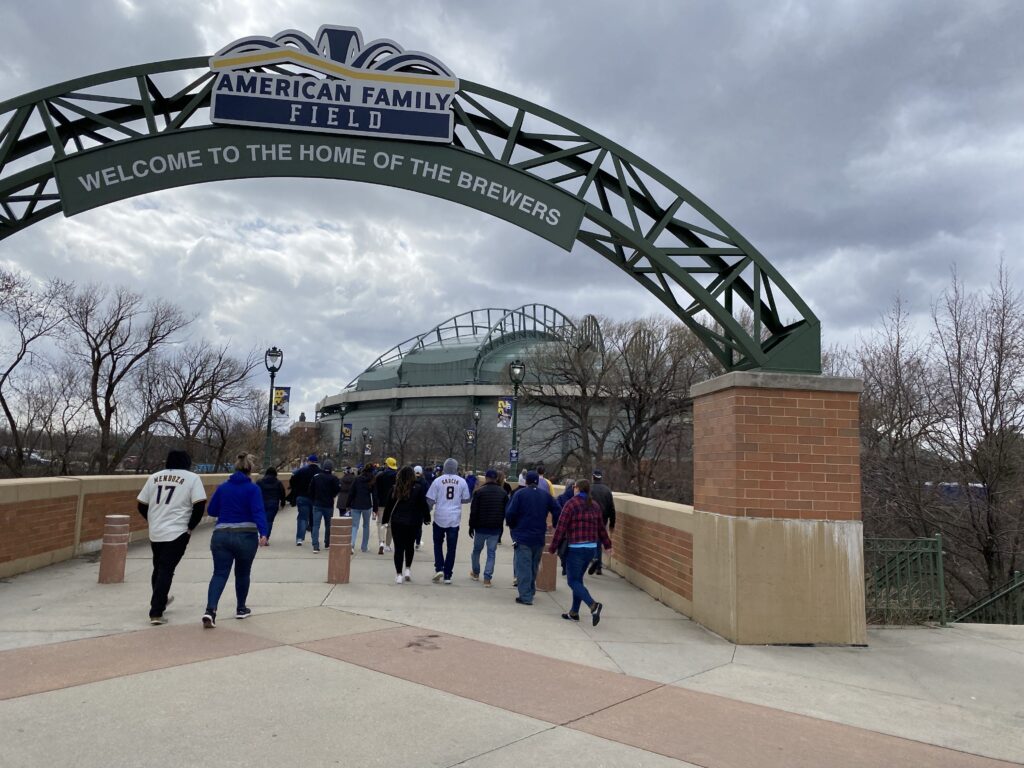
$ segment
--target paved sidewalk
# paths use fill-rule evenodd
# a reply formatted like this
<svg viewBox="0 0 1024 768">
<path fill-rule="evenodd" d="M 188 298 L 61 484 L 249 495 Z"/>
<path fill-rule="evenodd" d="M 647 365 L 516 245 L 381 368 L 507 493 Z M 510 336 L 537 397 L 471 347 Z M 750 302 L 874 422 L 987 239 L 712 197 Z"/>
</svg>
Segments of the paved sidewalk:
<svg viewBox="0 0 1024 768">
<path fill-rule="evenodd" d="M 211 568 L 208 527 L 200 528 L 177 572 L 168 626 L 148 625 L 149 544 L 132 545 L 124 585 L 98 585 L 96 558 L 79 559 L 0 582 L 0 767 L 73 763 L 77 766 L 465 765 L 660 766 L 989 766 L 1024 763 L 1024 707 L 1019 692 L 1024 673 L 1024 628 L 983 626 L 871 631 L 869 648 L 735 647 L 653 600 L 611 573 L 587 581 L 606 608 L 599 627 L 560 619 L 570 599 L 564 581 L 529 608 L 513 603 L 510 542 L 500 547 L 493 589 L 468 579 L 470 541 L 463 531 L 454 585 L 431 584 L 432 558 L 427 547 L 416 553 L 412 584 L 395 585 L 390 555 L 356 554 L 350 585 L 325 584 L 327 553 L 294 546 L 288 510 L 278 520 L 275 541 L 254 563 L 249 620 L 234 621 L 232 587 L 225 592 L 217 629 L 204 631 L 199 623 Z"/>
</svg>

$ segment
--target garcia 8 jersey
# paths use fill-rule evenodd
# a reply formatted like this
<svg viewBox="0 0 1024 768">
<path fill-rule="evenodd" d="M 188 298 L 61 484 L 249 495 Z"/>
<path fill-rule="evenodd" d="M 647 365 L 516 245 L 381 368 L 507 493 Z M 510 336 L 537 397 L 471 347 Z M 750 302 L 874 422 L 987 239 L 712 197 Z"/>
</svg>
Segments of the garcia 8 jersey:
<svg viewBox="0 0 1024 768">
<path fill-rule="evenodd" d="M 440 527 L 456 527 L 460 525 L 461 519 L 461 505 L 469 502 L 471 498 L 466 480 L 456 474 L 449 474 L 436 477 L 427 492 L 427 499 L 435 504 L 434 522 Z"/>
</svg>

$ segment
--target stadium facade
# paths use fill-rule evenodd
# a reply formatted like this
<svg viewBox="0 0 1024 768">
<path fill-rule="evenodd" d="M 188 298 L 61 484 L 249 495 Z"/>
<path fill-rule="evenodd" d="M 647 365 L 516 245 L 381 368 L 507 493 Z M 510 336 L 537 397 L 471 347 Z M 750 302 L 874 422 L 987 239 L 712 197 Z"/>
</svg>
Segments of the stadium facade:
<svg viewBox="0 0 1024 768">
<path fill-rule="evenodd" d="M 514 309 L 498 308 L 475 309 L 448 319 L 425 332 L 400 342 L 377 358 L 338 394 L 324 398 L 317 405 L 322 444 L 332 445 L 331 455 L 342 464 L 356 464 L 395 456 L 400 463 L 435 464 L 452 455 L 464 465 L 507 467 L 512 440 L 507 408 L 514 394 L 508 367 L 515 359 L 526 363 L 528 381 L 536 375 L 529 362 L 544 345 L 562 340 L 577 332 L 574 324 L 558 310 L 544 304 L 529 304 Z M 558 427 L 552 416 L 525 405 L 517 414 L 521 466 L 564 457 L 568 447 L 550 443 Z M 474 410 L 479 410 L 479 422 L 474 419 Z"/>
</svg>

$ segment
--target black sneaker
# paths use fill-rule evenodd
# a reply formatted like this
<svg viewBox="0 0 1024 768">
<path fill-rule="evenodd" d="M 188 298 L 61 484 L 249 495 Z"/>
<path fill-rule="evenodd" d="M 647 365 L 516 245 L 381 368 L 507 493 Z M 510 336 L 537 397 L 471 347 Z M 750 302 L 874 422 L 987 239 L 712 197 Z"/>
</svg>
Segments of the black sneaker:
<svg viewBox="0 0 1024 768">
<path fill-rule="evenodd" d="M 517 596 L 514 601 L 519 604 L 526 605 L 532 605 L 532 602 L 528 602 Z"/>
<path fill-rule="evenodd" d="M 202 622 L 203 626 L 207 629 L 214 628 L 216 623 L 216 611 L 207 611 L 202 617 Z"/>
<path fill-rule="evenodd" d="M 592 625 L 597 626 L 600 620 L 601 614 L 603 608 L 603 604 L 599 602 L 595 602 L 594 606 L 592 609 Z"/>
<path fill-rule="evenodd" d="M 244 619 L 251 615 L 251 610 L 246 607 L 237 609 L 236 614 L 236 619 Z"/>
<path fill-rule="evenodd" d="M 598 568 L 598 561 L 594 559 L 591 563 L 587 571 L 588 575 L 593 575 Z"/>
</svg>

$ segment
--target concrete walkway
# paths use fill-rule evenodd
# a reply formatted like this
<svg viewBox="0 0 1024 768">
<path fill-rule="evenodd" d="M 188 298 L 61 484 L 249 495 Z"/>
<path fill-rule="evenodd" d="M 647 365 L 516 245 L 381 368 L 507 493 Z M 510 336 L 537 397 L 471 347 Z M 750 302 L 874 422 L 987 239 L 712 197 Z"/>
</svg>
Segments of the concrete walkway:
<svg viewBox="0 0 1024 768">
<path fill-rule="evenodd" d="M 874 629 L 868 648 L 734 647 L 609 573 L 587 581 L 606 608 L 599 627 L 560 619 L 571 597 L 563 581 L 529 608 L 513 603 L 510 542 L 499 548 L 494 589 L 468 579 L 470 541 L 463 531 L 454 585 L 433 584 L 430 546 L 417 553 L 410 584 L 396 585 L 390 555 L 356 554 L 350 585 L 326 585 L 326 553 L 294 546 L 288 512 L 279 521 L 273 545 L 258 555 L 249 602 L 253 617 L 236 622 L 232 587 L 228 585 L 216 630 L 203 630 L 199 622 L 210 574 L 209 527 L 199 529 L 176 575 L 168 626 L 151 627 L 147 621 L 150 564 L 148 543 L 131 546 L 125 584 L 98 586 L 96 558 L 83 558 L 0 582 L 0 766 L 172 766 L 386 765 L 391 766 L 642 766 L 992 766 L 1024 763 L 1024 628 L 964 625 L 946 629 Z"/>
</svg>

